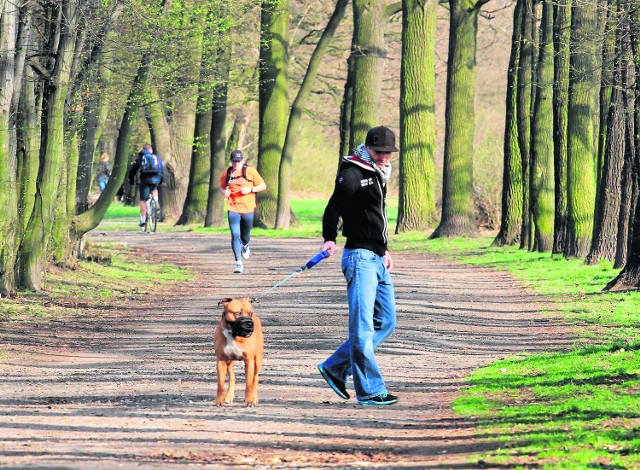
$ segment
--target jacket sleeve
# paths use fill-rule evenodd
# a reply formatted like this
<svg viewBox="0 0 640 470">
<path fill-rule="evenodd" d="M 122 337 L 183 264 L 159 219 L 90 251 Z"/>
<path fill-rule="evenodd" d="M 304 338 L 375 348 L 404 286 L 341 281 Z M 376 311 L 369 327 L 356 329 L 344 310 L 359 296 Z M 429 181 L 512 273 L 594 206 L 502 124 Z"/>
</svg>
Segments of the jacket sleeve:
<svg viewBox="0 0 640 470">
<path fill-rule="evenodd" d="M 336 179 L 334 191 L 325 209 L 323 217 L 323 235 L 324 241 L 335 241 L 337 237 L 339 218 L 344 215 L 347 205 L 359 186 L 359 182 L 355 174 L 347 169 L 339 173 Z"/>
</svg>

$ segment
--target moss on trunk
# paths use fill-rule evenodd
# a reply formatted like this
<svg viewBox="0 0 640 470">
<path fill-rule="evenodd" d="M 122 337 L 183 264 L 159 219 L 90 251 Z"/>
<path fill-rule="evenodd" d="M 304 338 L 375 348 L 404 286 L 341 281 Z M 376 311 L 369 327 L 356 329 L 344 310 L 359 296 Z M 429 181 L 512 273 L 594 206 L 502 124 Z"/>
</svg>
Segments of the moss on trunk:
<svg viewBox="0 0 640 470">
<path fill-rule="evenodd" d="M 409 0 L 403 3 L 402 59 L 401 72 L 400 111 L 400 181 L 398 220 L 395 233 L 412 230 L 426 230 L 436 222 L 435 185 L 436 120 L 435 105 L 435 82 L 436 2 L 432 0 L 421 2 Z"/>
</svg>

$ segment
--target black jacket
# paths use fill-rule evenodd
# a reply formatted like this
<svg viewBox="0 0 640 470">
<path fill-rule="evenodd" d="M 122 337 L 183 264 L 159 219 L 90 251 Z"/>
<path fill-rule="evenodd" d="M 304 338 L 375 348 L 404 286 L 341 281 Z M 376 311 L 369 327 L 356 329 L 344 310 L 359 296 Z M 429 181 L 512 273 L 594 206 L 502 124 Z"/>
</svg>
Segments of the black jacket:
<svg viewBox="0 0 640 470">
<path fill-rule="evenodd" d="M 337 236 L 337 229 L 340 216 L 343 220 L 343 234 L 347 239 L 346 248 L 362 248 L 370 250 L 381 256 L 387 251 L 387 239 L 388 225 L 386 211 L 386 187 L 380 175 L 368 164 L 355 157 L 348 156 L 344 159 L 335 183 L 334 191 L 325 210 L 323 218 L 323 236 L 325 241 L 335 241 Z"/>
<path fill-rule="evenodd" d="M 112 169 L 110 162 L 106 161 L 99 161 L 97 167 L 96 175 L 98 179 L 102 178 L 107 179 L 111 175 Z"/>
</svg>

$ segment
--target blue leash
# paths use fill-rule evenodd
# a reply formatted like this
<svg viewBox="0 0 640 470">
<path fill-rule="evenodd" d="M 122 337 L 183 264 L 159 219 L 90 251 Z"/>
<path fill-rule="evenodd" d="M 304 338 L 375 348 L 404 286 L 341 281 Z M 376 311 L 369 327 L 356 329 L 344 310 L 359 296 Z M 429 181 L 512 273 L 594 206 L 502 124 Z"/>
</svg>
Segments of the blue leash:
<svg viewBox="0 0 640 470">
<path fill-rule="evenodd" d="M 329 250 L 325 250 L 320 252 L 310 259 L 302 266 L 298 268 L 292 273 L 259 295 L 250 299 L 251 302 L 257 302 L 260 298 L 264 296 L 287 281 L 295 276 L 299 273 L 305 270 L 313 267 L 321 261 L 329 256 Z"/>
</svg>

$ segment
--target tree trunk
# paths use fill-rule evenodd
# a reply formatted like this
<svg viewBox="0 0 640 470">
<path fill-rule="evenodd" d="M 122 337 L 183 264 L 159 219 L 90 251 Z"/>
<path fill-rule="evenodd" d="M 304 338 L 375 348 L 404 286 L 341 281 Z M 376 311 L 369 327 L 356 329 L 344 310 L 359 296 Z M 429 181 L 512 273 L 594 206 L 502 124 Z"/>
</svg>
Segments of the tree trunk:
<svg viewBox="0 0 640 470">
<path fill-rule="evenodd" d="M 616 244 L 616 249 L 614 261 L 614 268 L 618 269 L 623 268 L 627 259 L 631 229 L 633 226 L 633 208 L 637 202 L 637 174 L 634 178 L 634 168 L 637 157 L 637 150 L 634 144 L 635 130 L 634 115 L 634 94 L 632 88 L 625 88 L 625 107 L 626 117 L 624 166 L 622 172 L 622 190 L 619 215 L 617 227 Z M 628 75 L 633 75 L 633 67 L 631 66 Z M 628 79 L 628 84 L 633 80 Z"/>
<path fill-rule="evenodd" d="M 638 201 L 638 195 L 640 180 L 640 170 L 637 166 L 637 160 L 640 150 L 640 136 L 637 131 L 640 127 L 640 83 L 637 77 L 640 66 L 640 10 L 632 7 L 632 0 L 620 0 L 624 11 L 623 18 L 628 22 L 629 58 L 624 69 L 624 106 L 626 115 L 625 144 L 625 159 L 622 180 L 622 193 L 620 214 L 619 218 L 614 268 L 622 268 L 626 263 L 632 237 L 632 229 L 634 225 L 634 209 Z"/>
<path fill-rule="evenodd" d="M 70 219 L 74 212 L 75 208 L 75 179 L 77 168 L 79 152 L 78 146 L 77 129 L 71 131 L 71 138 L 66 138 L 64 144 L 65 153 L 67 158 L 62 160 L 62 165 L 60 169 L 60 183 L 54 215 L 54 220 L 52 234 L 52 248 L 53 260 L 58 266 L 69 267 L 73 267 L 77 265 L 77 261 L 68 256 Z"/>
<path fill-rule="evenodd" d="M 164 216 L 176 222 L 182 211 L 186 197 L 188 187 L 194 136 L 196 108 L 197 99 L 188 96 L 173 104 L 170 136 L 172 149 L 171 158 L 167 164 L 173 171 L 174 182 L 173 191 L 164 191 L 162 212 Z"/>
<path fill-rule="evenodd" d="M 594 72 L 597 66 L 597 57 L 598 13 L 596 0 L 586 0 L 574 4 L 572 13 L 570 74 L 568 119 L 568 141 L 567 180 L 569 232 L 564 254 L 568 257 L 585 257 L 589 251 L 593 230 L 593 218 L 595 205 L 596 175 L 596 130 L 598 118 L 596 111 L 598 107 L 599 89 L 599 82 Z"/>
<path fill-rule="evenodd" d="M 301 130 L 301 117 L 303 108 L 310 94 L 323 57 L 345 12 L 349 0 L 337 0 L 335 9 L 317 44 L 311 57 L 303 80 L 291 108 L 278 176 L 278 190 L 277 195 L 278 199 L 275 228 L 289 229 L 291 222 L 291 207 L 290 198 L 291 168 Z"/>
<path fill-rule="evenodd" d="M 506 107 L 504 145 L 504 154 L 501 223 L 500 231 L 493 242 L 492 246 L 518 245 L 520 241 L 523 212 L 522 160 L 518 140 L 518 125 L 516 113 L 517 103 L 517 90 L 519 61 L 522 39 L 523 1 L 517 1 L 514 11 L 512 39 L 507 80 Z"/>
<path fill-rule="evenodd" d="M 206 212 L 210 183 L 211 150 L 212 106 L 213 97 L 210 88 L 211 77 L 206 77 L 206 68 L 202 66 L 206 61 L 206 56 L 210 51 L 201 45 L 201 78 L 204 85 L 199 88 L 195 119 L 192 152 L 187 191 L 182 212 L 175 225 L 198 224 L 204 223 Z"/>
<path fill-rule="evenodd" d="M 220 53 L 221 59 L 219 63 L 219 81 L 213 91 L 213 104 L 211 130 L 211 145 L 210 182 L 208 190 L 207 208 L 205 222 L 205 227 L 225 226 L 224 205 L 224 199 L 219 191 L 219 179 L 226 166 L 227 154 L 236 149 L 242 147 L 247 124 L 246 115 L 240 113 L 234 123 L 234 127 L 232 131 L 233 141 L 229 140 L 233 148 L 226 147 L 225 138 L 225 131 L 227 115 L 228 85 L 231 49 L 229 45 Z"/>
<path fill-rule="evenodd" d="M 25 75 L 25 68 L 27 52 L 32 45 L 33 40 L 32 27 L 32 10 L 31 5 L 23 4 L 20 8 L 19 12 L 18 33 L 17 45 L 15 53 L 14 71 L 14 80 L 12 103 L 13 115 L 17 114 L 22 94 L 22 85 Z"/>
<path fill-rule="evenodd" d="M 31 207 L 29 203 L 29 210 L 25 210 L 25 200 L 32 201 L 35 193 L 35 184 L 38 168 L 39 141 L 40 131 L 39 126 L 38 105 L 36 101 L 34 88 L 36 80 L 31 67 L 25 67 L 20 79 L 14 78 L 14 86 L 12 104 L 13 108 L 17 110 L 16 115 L 16 137 L 18 153 L 18 170 L 17 175 L 18 195 L 17 206 L 19 222 L 17 233 L 20 238 L 29 218 Z M 35 47 L 32 32 L 32 9 L 26 4 L 21 10 L 19 41 L 19 46 L 21 59 L 15 59 L 26 61 L 27 52 Z"/>
<path fill-rule="evenodd" d="M 442 212 L 440 224 L 430 237 L 473 236 L 476 232 L 473 197 L 473 145 L 475 126 L 475 89 L 477 22 L 480 4 L 470 0 L 450 0 L 450 25 L 447 76 L 444 161 L 443 170 Z"/>
<path fill-rule="evenodd" d="M 367 132 L 371 128 L 384 123 L 379 121 L 380 111 L 380 100 L 382 83 L 386 58 L 386 49 L 384 37 L 384 27 L 387 18 L 384 0 L 353 0 L 354 29 L 351 50 L 351 58 L 353 62 L 353 83 L 349 135 L 350 139 L 349 152 L 364 142 Z"/>
<path fill-rule="evenodd" d="M 278 173 L 285 138 L 290 105 L 288 93 L 289 83 L 288 77 L 289 47 L 289 0 L 264 0 L 262 4 L 261 25 L 259 105 L 259 155 L 257 169 L 268 187 L 257 195 L 258 206 L 255 213 L 254 226 L 273 227 L 275 223 L 277 207 Z"/>
<path fill-rule="evenodd" d="M 60 180 L 61 170 L 64 166 L 64 133 L 65 115 L 64 111 L 67 95 L 75 46 L 76 32 L 78 18 L 77 5 L 73 0 L 59 2 L 63 20 L 60 26 L 60 37 L 55 55 L 56 58 L 51 80 L 46 86 L 43 119 L 43 144 L 41 148 L 40 163 L 34 209 L 26 228 L 19 256 L 19 273 L 21 286 L 33 290 L 41 290 L 43 271 L 51 253 L 50 246 L 54 220 L 54 215 Z"/>
<path fill-rule="evenodd" d="M 535 26 L 534 5 L 534 0 L 523 0 L 522 40 L 518 73 L 518 86 L 517 111 L 519 148 L 522 161 L 523 203 L 523 220 L 521 231 L 520 244 L 521 248 L 529 248 L 532 242 L 531 233 L 531 190 L 530 186 L 531 180 L 530 176 L 531 170 L 531 123 L 532 101 L 532 79 L 534 63 L 534 30 Z"/>
<path fill-rule="evenodd" d="M 208 97 L 200 96 L 198 102 L 198 110 L 196 114 L 194 141 L 187 193 L 182 213 L 175 225 L 197 224 L 203 223 L 206 215 L 207 200 L 210 183 L 211 150 L 210 143 L 210 135 L 212 118 L 211 99 L 211 93 L 209 89 L 201 91 Z"/>
<path fill-rule="evenodd" d="M 553 253 L 564 253 L 568 234 L 567 195 L 567 140 L 568 118 L 568 93 L 570 58 L 571 6 L 572 0 L 567 0 L 554 5 L 554 48 L 555 52 L 554 75 L 553 115 L 554 135 L 555 211 Z"/>
<path fill-rule="evenodd" d="M 604 43 L 602 48 L 601 69 L 601 83 L 599 101 L 599 119 L 597 139 L 596 183 L 599 185 L 603 177 L 602 173 L 605 162 L 606 140 L 608 131 L 607 126 L 608 126 L 614 79 L 614 72 L 616 57 L 615 53 L 616 45 L 616 38 L 617 30 L 620 26 L 616 12 L 616 6 L 619 0 L 608 0 L 607 4 L 604 10 L 606 28 L 604 28 Z M 596 213 L 598 208 L 596 203 Z"/>
<path fill-rule="evenodd" d="M 353 64 L 354 60 L 353 51 L 347 60 L 347 76 L 345 82 L 342 102 L 340 109 L 340 121 L 339 126 L 340 138 L 340 142 L 338 160 L 338 166 L 343 157 L 350 154 L 354 149 L 350 149 L 351 141 L 351 131 L 350 126 L 351 112 L 353 101 L 354 73 Z"/>
<path fill-rule="evenodd" d="M 543 0 L 543 6 L 540 41 L 540 51 L 536 76 L 536 88 L 532 124 L 532 177 L 531 200 L 535 230 L 535 249 L 540 252 L 547 252 L 552 250 L 554 229 L 553 229 L 555 205 L 554 196 L 554 177 L 553 160 L 554 156 L 553 141 L 553 85 L 554 74 L 553 23 L 553 14 L 551 0 Z"/>
<path fill-rule="evenodd" d="M 625 165 L 627 122 L 628 115 L 626 107 L 626 74 L 631 59 L 630 50 L 628 22 L 624 20 L 624 4 L 620 1 L 617 13 L 611 12 L 610 16 L 617 19 L 615 23 L 610 21 L 611 27 L 616 23 L 615 33 L 614 50 L 606 55 L 603 63 L 607 62 L 607 56 L 615 57 L 610 74 L 603 71 L 603 87 L 611 90 L 609 103 L 601 102 L 601 110 L 607 112 L 608 119 L 605 125 L 601 125 L 601 131 L 606 129 L 607 135 L 599 141 L 604 144 L 603 156 L 604 160 L 600 173 L 601 177 L 598 183 L 594 225 L 594 233 L 591 248 L 586 260 L 587 264 L 594 264 L 603 259 L 615 261 L 623 194 L 628 191 L 623 181 L 623 169 Z M 612 82 L 606 83 L 606 77 L 610 75 Z M 601 91 L 601 100 L 608 95 Z"/>
<path fill-rule="evenodd" d="M 231 152 L 236 149 L 243 149 L 246 144 L 247 129 L 250 119 L 250 115 L 243 110 L 238 110 L 235 115 L 233 127 L 226 143 L 226 147 L 225 154 L 230 155 Z"/>
<path fill-rule="evenodd" d="M 640 287 L 640 204 L 636 204 L 634 218 L 634 223 L 627 261 L 625 266 L 618 276 L 608 283 L 603 290 L 606 291 L 619 291 L 632 289 L 635 290 Z"/>
<path fill-rule="evenodd" d="M 400 105 L 400 150 L 399 206 L 396 233 L 414 230 L 426 230 L 436 222 L 435 183 L 435 155 L 437 126 L 435 108 L 435 54 L 436 32 L 436 0 L 423 1 L 407 0 L 403 3 L 403 17 Z"/>
<path fill-rule="evenodd" d="M 110 108 L 109 103 L 107 99 L 101 99 L 97 111 L 97 120 L 93 141 L 94 145 L 93 152 L 94 155 L 98 149 L 101 154 L 104 151 L 109 151 L 112 156 L 115 155 L 115 140 L 110 139 L 103 141 L 103 137 L 109 116 Z M 106 82 L 110 81 L 111 72 L 105 67 L 101 69 L 101 81 Z"/>
<path fill-rule="evenodd" d="M 91 96 L 83 109 L 84 121 L 83 131 L 84 135 L 79 156 L 76 184 L 76 209 L 76 213 L 81 213 L 87 210 L 89 203 L 88 198 L 92 182 L 94 153 L 95 147 L 95 136 L 98 125 L 98 101 L 96 96 Z"/>
<path fill-rule="evenodd" d="M 159 188 L 159 197 L 163 212 L 168 201 L 172 201 L 174 209 L 175 207 L 175 197 L 172 195 L 176 188 L 175 177 L 175 170 L 171 134 L 171 129 L 164 108 L 163 103 L 159 94 L 157 88 L 150 86 L 148 91 L 150 100 L 150 103 L 146 105 L 145 111 L 151 139 L 151 144 L 155 153 L 161 157 L 163 161 L 165 172 L 163 184 Z M 140 149 L 140 143 L 138 149 L 133 149 L 136 154 Z M 131 189 L 135 191 L 135 187 Z"/>
<path fill-rule="evenodd" d="M 17 242 L 16 236 L 18 224 L 17 201 L 17 164 L 15 154 L 11 150 L 10 143 L 13 125 L 11 116 L 13 105 L 13 87 L 22 85 L 15 82 L 16 30 L 19 16 L 17 7 L 12 3 L 1 2 L 0 7 L 0 81 L 1 85 L 0 90 L 0 237 L 0 296 L 5 296 L 14 291 L 16 286 L 14 271 L 16 246 Z"/>
<path fill-rule="evenodd" d="M 591 248 L 586 260 L 587 264 L 594 264 L 604 259 L 614 262 L 616 249 L 617 231 L 621 203 L 622 181 L 622 173 L 625 157 L 625 133 L 626 127 L 623 94 L 622 90 L 614 88 L 607 126 L 608 130 L 604 155 L 604 164 L 602 170 L 602 178 L 598 185 L 594 225 L 594 233 Z M 618 76 L 613 83 L 620 81 Z"/>
<path fill-rule="evenodd" d="M 19 232 L 22 233 L 26 227 L 32 211 L 36 192 L 36 184 L 39 166 L 41 125 L 40 114 L 42 99 L 41 94 L 36 97 L 35 89 L 36 77 L 30 69 L 25 74 L 26 78 L 22 85 L 24 95 L 21 101 L 19 114 L 20 118 L 19 129 L 20 139 L 24 149 L 22 153 L 23 157 L 21 164 L 21 170 L 19 175 L 20 187 L 18 206 L 19 220 Z"/>
<path fill-rule="evenodd" d="M 631 11 L 631 43 L 633 54 L 633 61 L 635 74 L 633 75 L 635 84 L 635 100 L 634 119 L 635 127 L 634 140 L 636 152 L 636 156 L 640 157 L 640 79 L 638 79 L 638 75 L 640 75 L 640 9 L 636 8 Z"/>
</svg>

